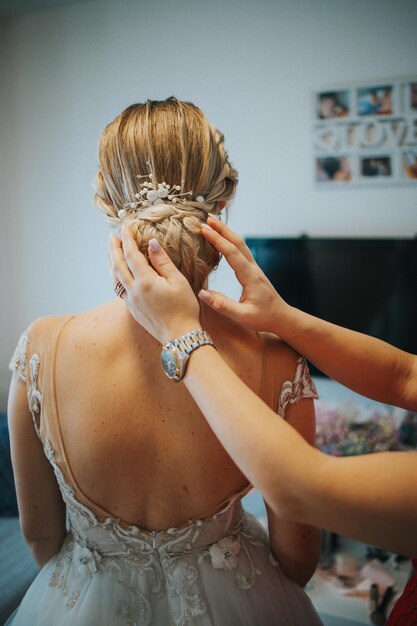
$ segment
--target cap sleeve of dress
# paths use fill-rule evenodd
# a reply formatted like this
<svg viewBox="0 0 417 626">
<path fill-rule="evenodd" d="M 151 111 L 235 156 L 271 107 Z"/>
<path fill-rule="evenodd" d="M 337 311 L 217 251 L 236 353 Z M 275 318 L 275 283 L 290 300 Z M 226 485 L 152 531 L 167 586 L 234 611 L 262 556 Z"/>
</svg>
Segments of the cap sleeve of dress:
<svg viewBox="0 0 417 626">
<path fill-rule="evenodd" d="M 25 383 L 27 383 L 27 363 L 28 345 L 30 341 L 29 336 L 25 331 L 20 337 L 12 357 L 9 363 L 9 368 L 12 372 L 16 372 L 19 378 Z"/>
<path fill-rule="evenodd" d="M 285 418 L 286 412 L 289 406 L 298 403 L 302 398 L 318 399 L 317 389 L 310 375 L 309 369 L 306 361 L 302 356 L 298 356 L 296 363 L 295 373 L 292 381 L 284 381 L 281 388 L 278 401 L 278 407 L 277 412 L 281 417 Z"/>
<path fill-rule="evenodd" d="M 40 355 L 36 352 L 32 353 L 30 345 L 33 334 L 37 323 L 35 322 L 26 331 L 22 333 L 9 364 L 9 369 L 13 372 L 17 374 L 18 378 L 26 384 L 28 407 L 32 416 L 34 427 L 37 435 L 40 439 L 40 418 L 42 399 L 42 395 L 39 385 Z"/>
</svg>

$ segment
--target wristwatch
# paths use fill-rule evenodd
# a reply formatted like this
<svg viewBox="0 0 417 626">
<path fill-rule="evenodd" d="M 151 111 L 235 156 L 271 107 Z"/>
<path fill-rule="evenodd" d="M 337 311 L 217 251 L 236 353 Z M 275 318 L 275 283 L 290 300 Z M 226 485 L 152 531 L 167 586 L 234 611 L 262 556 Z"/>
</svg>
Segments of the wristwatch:
<svg viewBox="0 0 417 626">
<path fill-rule="evenodd" d="M 164 345 L 161 352 L 161 360 L 163 369 L 166 375 L 171 379 L 177 382 L 181 380 L 184 376 L 189 358 L 192 351 L 203 345 L 211 345 L 215 348 L 215 345 L 208 333 L 203 330 L 193 330 L 185 335 L 169 342 Z"/>
</svg>

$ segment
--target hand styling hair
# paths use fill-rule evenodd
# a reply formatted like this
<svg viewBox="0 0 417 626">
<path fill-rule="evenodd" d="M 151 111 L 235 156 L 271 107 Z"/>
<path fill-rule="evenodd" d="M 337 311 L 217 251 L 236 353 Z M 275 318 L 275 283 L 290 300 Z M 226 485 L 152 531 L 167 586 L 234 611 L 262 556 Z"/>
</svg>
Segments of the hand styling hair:
<svg viewBox="0 0 417 626">
<path fill-rule="evenodd" d="M 210 124 L 202 111 L 191 103 L 183 102 L 172 97 L 162 101 L 148 101 L 143 104 L 134 104 L 127 108 L 111 123 L 103 131 L 99 141 L 99 169 L 95 182 L 95 203 L 114 226 L 119 227 L 122 219 L 130 226 L 140 250 L 146 255 L 149 239 L 157 238 L 178 268 L 187 278 L 196 293 L 201 289 L 208 275 L 219 264 L 220 254 L 201 236 L 201 225 L 206 221 L 209 214 L 219 215 L 223 207 L 227 206 L 235 193 L 237 182 L 237 172 L 229 162 L 222 134 Z M 129 210 L 142 190 L 140 183 L 147 179 L 151 181 L 151 172 L 154 181 L 172 186 L 181 184 L 181 190 L 193 193 L 177 202 L 167 199 L 133 210 Z"/>
</svg>

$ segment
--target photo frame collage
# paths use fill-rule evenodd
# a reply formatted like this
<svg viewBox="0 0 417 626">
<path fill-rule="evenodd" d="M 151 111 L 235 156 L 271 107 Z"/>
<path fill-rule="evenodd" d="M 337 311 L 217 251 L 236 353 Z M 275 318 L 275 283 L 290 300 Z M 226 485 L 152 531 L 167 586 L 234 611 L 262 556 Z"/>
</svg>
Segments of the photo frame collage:
<svg viewBox="0 0 417 626">
<path fill-rule="evenodd" d="M 319 91 L 314 94 L 314 121 L 313 125 L 314 177 L 315 182 L 318 186 L 386 183 L 417 184 L 417 78 L 409 80 L 402 80 L 363 84 Z"/>
</svg>

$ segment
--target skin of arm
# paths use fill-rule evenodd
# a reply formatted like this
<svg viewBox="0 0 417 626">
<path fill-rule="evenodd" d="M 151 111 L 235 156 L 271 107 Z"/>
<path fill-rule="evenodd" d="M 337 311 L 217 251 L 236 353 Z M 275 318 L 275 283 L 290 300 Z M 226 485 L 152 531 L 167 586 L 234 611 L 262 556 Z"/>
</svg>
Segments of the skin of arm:
<svg viewBox="0 0 417 626">
<path fill-rule="evenodd" d="M 44 453 L 42 445 L 36 433 L 28 406 L 26 385 L 14 372 L 11 383 L 8 404 L 8 418 L 11 448 L 11 452 L 21 529 L 26 542 L 30 548 L 37 563 L 41 568 L 60 550 L 66 532 L 65 519 L 65 508 L 53 470 Z"/>
<path fill-rule="evenodd" d="M 417 489 L 417 452 L 392 452 L 344 458 L 329 457 L 308 445 L 300 435 L 283 420 L 277 420 L 275 414 L 238 379 L 212 347 L 205 347 L 195 351 L 190 360 L 184 382 L 217 436 L 241 470 L 261 492 L 271 509 L 280 517 L 327 529 L 375 545 L 410 556 L 417 554 L 417 539 L 415 533 L 417 522 L 417 502 L 413 495 Z"/>
<path fill-rule="evenodd" d="M 346 458 L 329 457 L 312 447 L 286 421 L 277 419 L 277 415 L 240 380 L 211 346 L 201 346 L 190 358 L 184 382 L 218 438 L 244 474 L 261 491 L 267 504 L 278 517 L 330 530 L 407 555 L 416 555 L 417 500 L 414 496 L 417 490 L 417 452 L 393 452 Z M 140 252 L 130 234 L 122 228 L 123 247 L 117 238 L 111 239 L 113 275 L 127 288 L 124 299 L 134 318 L 162 343 L 199 326 L 199 307 L 189 285 L 156 242 L 149 247 L 149 256 L 155 272 Z"/>
<path fill-rule="evenodd" d="M 202 228 L 203 236 L 221 252 L 234 270 L 243 290 L 239 304 L 217 292 L 205 290 L 199 296 L 217 310 L 241 324 L 257 330 L 266 330 L 275 333 L 329 376 L 358 393 L 382 402 L 402 407 L 411 411 L 417 411 L 417 356 L 405 352 L 377 339 L 330 323 L 305 313 L 286 304 L 257 265 L 244 241 L 225 224 L 210 217 L 208 221 L 210 228 Z"/>
<path fill-rule="evenodd" d="M 265 503 L 268 517 L 268 531 L 271 549 L 285 575 L 301 586 L 305 586 L 315 572 L 320 555 L 320 532 L 317 528 L 304 524 L 295 522 L 278 516 L 266 501 Z M 297 404 L 289 406 L 286 413 L 285 421 L 297 431 L 305 441 L 314 447 L 315 439 L 315 414 L 313 401 L 309 399 L 303 399 Z M 277 420 L 283 419 L 276 415 Z"/>
</svg>

